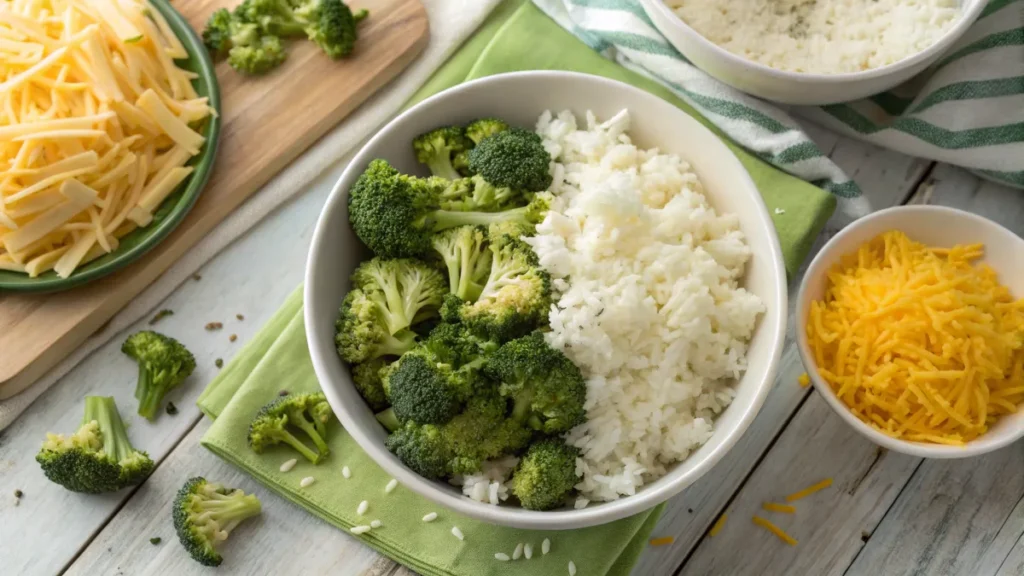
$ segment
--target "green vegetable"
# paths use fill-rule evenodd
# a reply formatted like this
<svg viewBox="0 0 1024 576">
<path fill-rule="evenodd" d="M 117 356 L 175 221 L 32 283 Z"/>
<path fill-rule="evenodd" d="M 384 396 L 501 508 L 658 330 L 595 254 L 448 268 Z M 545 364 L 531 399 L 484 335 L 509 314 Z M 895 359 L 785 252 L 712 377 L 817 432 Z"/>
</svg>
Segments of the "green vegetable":
<svg viewBox="0 0 1024 576">
<path fill-rule="evenodd" d="M 288 57 L 281 39 L 273 36 L 260 36 L 257 40 L 245 45 L 235 45 L 228 53 L 228 64 L 235 70 L 248 75 L 262 75 L 277 67 Z"/>
<path fill-rule="evenodd" d="M 195 369 L 196 364 L 193 354 L 175 339 L 152 331 L 141 331 L 129 336 L 123 344 L 121 351 L 138 362 L 139 370 L 135 396 L 139 403 L 138 414 L 150 420 L 155 419 L 163 398 L 169 391 L 182 383 Z"/>
<path fill-rule="evenodd" d="M 283 443 L 289 445 L 313 464 L 318 464 L 329 455 L 330 451 L 326 443 L 327 425 L 333 414 L 323 392 L 294 394 L 280 397 L 262 407 L 256 414 L 249 427 L 248 442 L 253 451 L 259 454 L 272 446 Z M 310 448 L 293 434 L 293 431 L 302 431 L 312 442 L 315 448 Z"/>
<path fill-rule="evenodd" d="M 468 165 L 471 173 L 479 175 L 495 186 L 535 192 L 546 190 L 551 185 L 552 179 L 550 172 L 551 157 L 544 147 L 541 138 L 534 132 L 517 128 L 511 128 L 484 138 L 468 153 Z"/>
<path fill-rule="evenodd" d="M 523 508 L 534 510 L 549 510 L 563 504 L 577 482 L 576 462 L 579 452 L 577 448 L 568 445 L 559 438 L 550 438 L 532 444 L 515 469 L 511 482 L 513 494 L 519 499 Z"/>
<path fill-rule="evenodd" d="M 563 433 L 585 420 L 586 385 L 579 368 L 561 352 L 548 346 L 540 332 L 535 332 L 527 336 L 506 343 L 490 357 L 485 369 L 490 377 L 500 382 L 500 393 L 514 402 L 511 417 L 540 432 L 547 434 Z"/>
<path fill-rule="evenodd" d="M 131 444 L 113 399 L 109 397 L 87 396 L 85 400 L 84 416 L 80 427 L 73 435 L 49 434 L 36 458 L 47 478 L 71 491 L 89 493 L 113 492 L 125 487 L 138 484 L 152 472 L 155 465 L 146 453 L 135 449 Z"/>
<path fill-rule="evenodd" d="M 149 539 L 149 542 L 153 545 L 157 545 L 161 543 L 163 538 L 159 537 L 153 537 Z"/>
<path fill-rule="evenodd" d="M 439 198 L 440 206 L 443 210 L 464 211 L 499 212 L 525 206 L 528 202 L 523 191 L 505 187 L 497 187 L 483 179 L 483 177 L 478 175 L 453 181 L 442 191 Z"/>
<path fill-rule="evenodd" d="M 475 375 L 470 371 L 456 369 L 452 365 L 440 362 L 438 358 L 422 347 L 418 347 L 402 356 L 384 375 L 385 385 L 395 414 L 401 422 L 411 420 L 422 424 L 446 422 L 458 413 L 473 391 Z"/>
<path fill-rule="evenodd" d="M 474 121 L 467 125 L 465 129 L 466 136 L 477 146 L 486 138 L 493 135 L 510 129 L 510 126 L 502 120 L 495 118 L 483 118 Z"/>
<path fill-rule="evenodd" d="M 377 413 L 375 416 L 378 421 L 383 425 L 388 432 L 393 432 L 401 427 L 401 423 L 396 416 L 392 408 L 389 408 Z"/>
<path fill-rule="evenodd" d="M 466 138 L 464 130 L 457 126 L 449 126 L 432 130 L 416 137 L 413 141 L 413 149 L 419 162 L 427 165 L 433 175 L 439 177 L 451 180 L 459 179 L 461 176 L 452 164 L 454 154 L 468 150 L 472 147 L 472 142 Z"/>
<path fill-rule="evenodd" d="M 479 297 L 490 270 L 491 258 L 486 248 L 487 232 L 482 227 L 470 226 L 463 226 L 441 232 L 434 236 L 432 243 L 434 249 L 441 257 L 445 264 L 448 274 L 449 292 L 464 300 L 474 301 Z"/>
<path fill-rule="evenodd" d="M 489 225 L 517 221 L 526 227 L 541 222 L 549 209 L 552 198 L 548 193 L 536 194 L 529 205 L 498 212 L 443 210 L 441 196 L 444 190 L 434 179 L 424 179 L 401 175 L 386 160 L 373 160 L 350 191 L 349 200 L 350 221 L 356 235 L 381 258 L 394 258 L 423 256 L 431 250 L 433 233 L 465 225 Z"/>
<path fill-rule="evenodd" d="M 388 366 L 389 362 L 383 358 L 378 357 L 365 362 L 352 366 L 352 379 L 358 391 L 371 409 L 377 411 L 382 410 L 389 405 L 382 385 L 381 370 Z"/>
<path fill-rule="evenodd" d="M 216 549 L 217 545 L 227 539 L 232 531 L 243 521 L 261 513 L 261 504 L 254 494 L 246 495 L 241 489 L 229 489 L 218 483 L 212 483 L 201 477 L 195 477 L 188 480 L 179 491 L 173 502 L 173 523 L 180 542 L 195 561 L 207 566 L 219 566 L 223 559 Z"/>
</svg>

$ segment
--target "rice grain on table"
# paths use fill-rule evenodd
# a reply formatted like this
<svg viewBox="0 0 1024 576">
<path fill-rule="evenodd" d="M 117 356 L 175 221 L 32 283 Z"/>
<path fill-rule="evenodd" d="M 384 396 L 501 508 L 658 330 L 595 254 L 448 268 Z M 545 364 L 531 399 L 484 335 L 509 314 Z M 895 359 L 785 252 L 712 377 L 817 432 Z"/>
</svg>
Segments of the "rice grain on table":
<svg viewBox="0 0 1024 576">
<path fill-rule="evenodd" d="M 524 550 L 523 551 L 524 555 L 527 560 L 531 559 L 533 554 L 533 549 L 532 544 L 528 543 L 527 542 L 524 546 Z"/>
<path fill-rule="evenodd" d="M 457 538 L 461 541 L 465 540 L 464 539 L 464 535 L 460 529 L 456 526 L 452 526 L 451 533 Z"/>
<path fill-rule="evenodd" d="M 279 469 L 282 472 L 287 472 L 291 470 L 297 463 L 297 459 L 293 458 L 282 463 Z"/>
<path fill-rule="evenodd" d="M 303 487 L 307 487 L 311 485 L 315 482 L 315 478 L 310 476 L 308 476 L 303 478 L 300 482 L 300 486 Z"/>
<path fill-rule="evenodd" d="M 543 113 L 536 127 L 552 157 L 554 204 L 532 238 L 525 238 L 552 276 L 556 302 L 549 315 L 548 343 L 564 352 L 579 366 L 587 380 L 587 422 L 571 430 L 566 441 L 581 449 L 579 495 L 588 501 L 607 501 L 634 494 L 642 486 L 666 474 L 673 463 L 683 460 L 712 436 L 714 419 L 734 398 L 733 382 L 746 370 L 746 351 L 758 317 L 766 308 L 758 297 L 739 286 L 751 253 L 735 214 L 720 214 L 709 204 L 697 174 L 681 157 L 635 146 L 628 137 L 629 113 L 625 109 L 602 124 L 589 112 L 583 128 L 571 112 Z"/>
<path fill-rule="evenodd" d="M 500 553 L 494 553 L 495 560 L 496 559 L 500 561 L 506 562 L 510 560 L 510 558 L 507 554 L 498 552 Z"/>
<path fill-rule="evenodd" d="M 356 511 L 357 515 L 362 516 L 367 512 L 368 508 L 368 501 L 365 500 L 360 502 L 358 506 Z"/>
<path fill-rule="evenodd" d="M 437 514 L 436 512 L 432 512 L 423 516 L 422 521 L 427 523 L 432 522 L 437 519 Z"/>
<path fill-rule="evenodd" d="M 350 532 L 354 534 L 362 534 L 370 531 L 372 526 L 366 525 L 361 525 L 350 528 Z"/>
<path fill-rule="evenodd" d="M 343 477 L 347 479 L 351 477 L 351 472 L 348 466 L 344 466 L 342 469 L 342 473 Z"/>
<path fill-rule="evenodd" d="M 382 521 L 378 519 L 375 519 L 371 521 L 370 526 L 375 529 L 381 527 L 382 525 Z"/>
<path fill-rule="evenodd" d="M 390 493 L 397 487 L 398 483 L 397 479 L 391 479 L 387 484 L 384 489 L 385 493 Z"/>
<path fill-rule="evenodd" d="M 524 543 L 518 543 L 512 555 L 512 560 L 518 560 L 522 556 L 524 548 Z"/>
<path fill-rule="evenodd" d="M 573 561 L 570 560 L 568 563 L 568 572 L 569 576 L 575 576 L 577 571 L 576 565 L 575 565 Z"/>
<path fill-rule="evenodd" d="M 551 547 L 551 543 L 549 539 L 545 538 L 542 543 L 541 552 L 542 550 L 542 555 L 547 555 L 549 552 Z"/>
</svg>

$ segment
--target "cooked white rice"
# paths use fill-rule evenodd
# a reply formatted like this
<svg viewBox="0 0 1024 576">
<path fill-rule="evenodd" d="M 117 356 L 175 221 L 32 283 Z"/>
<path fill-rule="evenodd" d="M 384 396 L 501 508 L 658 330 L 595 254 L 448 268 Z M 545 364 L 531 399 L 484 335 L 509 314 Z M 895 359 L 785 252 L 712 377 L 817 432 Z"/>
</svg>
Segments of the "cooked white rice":
<svg viewBox="0 0 1024 576">
<path fill-rule="evenodd" d="M 518 462 L 518 457 L 508 456 L 496 460 L 485 462 L 482 466 L 480 471 L 474 474 L 465 476 L 454 476 L 450 483 L 462 487 L 463 494 L 477 501 L 497 505 L 501 502 L 507 500 L 511 493 L 509 483 L 511 474 Z"/>
<path fill-rule="evenodd" d="M 628 138 L 629 114 L 625 110 L 601 124 L 588 112 L 586 129 L 579 129 L 572 113 L 542 114 L 536 127 L 553 159 L 555 206 L 529 242 L 552 275 L 557 294 L 550 316 L 549 344 L 564 351 L 581 369 L 587 379 L 587 422 L 571 431 L 566 441 L 582 449 L 576 472 L 582 477 L 577 487 L 585 501 L 605 501 L 636 493 L 637 488 L 665 474 L 670 465 L 683 459 L 712 436 L 714 417 L 733 399 L 732 383 L 744 372 L 747 344 L 764 304 L 737 284 L 750 254 L 734 215 L 720 215 L 706 202 L 701 183 L 688 164 L 677 156 L 636 148 Z"/>
</svg>

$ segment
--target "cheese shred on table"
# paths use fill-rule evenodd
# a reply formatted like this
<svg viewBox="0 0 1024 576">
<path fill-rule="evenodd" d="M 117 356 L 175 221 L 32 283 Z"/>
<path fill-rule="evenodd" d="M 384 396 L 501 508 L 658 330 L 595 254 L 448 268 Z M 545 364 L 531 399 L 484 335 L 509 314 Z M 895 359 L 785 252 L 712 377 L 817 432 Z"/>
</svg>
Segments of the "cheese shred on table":
<svg viewBox="0 0 1024 576">
<path fill-rule="evenodd" d="M 152 222 L 155 210 L 194 170 L 186 165 L 206 140 L 195 128 L 213 113 L 206 97 L 199 97 L 192 84 L 197 75 L 177 67 L 174 60 L 189 56 L 165 19 L 147 0 L 8 0 L 0 3 L 0 269 L 21 272 L 33 277 L 52 269 L 61 277 L 67 277 L 80 265 L 117 249 L 121 237 Z"/>
<path fill-rule="evenodd" d="M 894 230 L 871 240 L 829 272 L 825 300 L 812 303 L 806 331 L 819 373 L 858 418 L 891 437 L 920 442 L 961 445 L 983 435 L 1000 415 L 1016 412 L 1024 397 L 1024 300 L 1015 300 L 990 267 L 975 262 L 983 255 L 983 245 L 961 245 L 947 249 L 930 247 L 911 241 L 905 234 Z"/>
<path fill-rule="evenodd" d="M 754 524 L 765 528 L 781 540 L 786 543 L 792 546 L 796 546 L 799 542 L 783 530 L 768 520 L 758 516 L 753 516 L 752 520 Z"/>
</svg>

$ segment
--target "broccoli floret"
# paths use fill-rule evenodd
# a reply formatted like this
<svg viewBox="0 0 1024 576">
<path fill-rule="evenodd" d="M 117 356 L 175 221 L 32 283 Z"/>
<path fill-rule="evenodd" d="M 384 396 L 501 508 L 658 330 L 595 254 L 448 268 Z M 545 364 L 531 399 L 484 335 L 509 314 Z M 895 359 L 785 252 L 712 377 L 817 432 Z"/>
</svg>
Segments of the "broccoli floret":
<svg viewBox="0 0 1024 576">
<path fill-rule="evenodd" d="M 411 349 L 416 344 L 416 334 L 409 330 L 401 330 L 392 336 L 388 330 L 386 323 L 381 317 L 376 304 L 362 290 L 353 289 L 346 296 L 340 309 L 336 325 L 335 343 L 340 357 L 350 363 L 359 363 L 390 355 L 395 356 L 400 355 Z"/>
<path fill-rule="evenodd" d="M 516 128 L 511 128 L 485 138 L 469 152 L 469 170 L 474 174 L 479 174 L 486 180 L 496 186 L 528 191 L 544 191 L 551 185 L 552 179 L 550 168 L 551 157 L 544 147 L 541 138 L 533 132 Z"/>
<path fill-rule="evenodd" d="M 579 452 L 577 448 L 567 445 L 559 438 L 550 438 L 532 444 L 515 469 L 511 482 L 513 494 L 519 499 L 523 508 L 534 510 L 550 510 L 563 504 L 577 482 L 576 462 Z"/>
<path fill-rule="evenodd" d="M 501 383 L 499 390 L 501 395 L 514 401 L 511 417 L 531 428 L 546 434 L 554 434 L 567 431 L 585 420 L 586 385 L 580 369 L 561 352 L 548 346 L 540 332 L 535 332 L 527 336 L 506 343 L 491 356 L 485 368 L 487 375 Z"/>
<path fill-rule="evenodd" d="M 474 301 L 478 298 L 489 273 L 491 260 L 486 248 L 487 234 L 483 227 L 463 226 L 438 233 L 433 239 L 434 250 L 440 255 L 448 271 L 449 291 L 462 299 Z"/>
<path fill-rule="evenodd" d="M 71 491 L 89 493 L 113 492 L 125 487 L 138 484 L 150 474 L 154 467 L 154 463 L 145 452 L 136 450 L 131 444 L 113 398 L 107 397 L 87 396 L 85 400 L 84 416 L 80 428 L 72 435 L 49 434 L 36 458 L 47 478 Z"/>
<path fill-rule="evenodd" d="M 217 545 L 227 539 L 232 531 L 243 521 L 261 513 L 261 504 L 254 494 L 246 495 L 241 489 L 229 489 L 220 484 L 209 482 L 201 477 L 195 477 L 188 480 L 177 493 L 172 506 L 173 523 L 180 542 L 195 561 L 207 566 L 219 566 L 223 559 L 216 549 Z"/>
<path fill-rule="evenodd" d="M 482 462 L 522 449 L 529 441 L 531 433 L 516 422 L 505 419 L 505 402 L 493 392 L 483 392 L 470 399 L 465 410 L 447 423 L 442 425 L 430 424 L 422 425 L 410 421 L 389 436 L 385 444 L 402 462 L 421 475 L 430 478 L 439 478 L 457 474 L 468 474 L 479 470 Z"/>
<path fill-rule="evenodd" d="M 326 426 L 333 414 L 323 392 L 292 394 L 278 398 L 264 406 L 257 412 L 249 427 L 248 442 L 253 451 L 259 454 L 264 452 L 268 447 L 282 443 L 289 445 L 314 464 L 318 464 L 329 455 L 330 451 L 326 443 Z M 291 433 L 290 428 L 301 430 L 312 440 L 316 450 L 309 447 Z"/>
<path fill-rule="evenodd" d="M 365 362 L 352 366 L 352 379 L 358 391 L 371 409 L 375 411 L 383 410 L 389 405 L 381 381 L 381 371 L 390 363 L 383 358 L 376 358 Z"/>
<path fill-rule="evenodd" d="M 443 276 L 435 269 L 420 261 L 411 259 L 384 260 L 380 258 L 375 258 L 361 264 L 352 274 L 352 284 L 363 292 L 369 300 L 373 302 L 378 313 L 387 326 L 390 333 L 394 334 L 428 318 L 436 316 L 447 289 Z"/>
<path fill-rule="evenodd" d="M 460 411 L 473 391 L 475 375 L 472 371 L 458 369 L 442 361 L 421 345 L 402 356 L 384 375 L 384 385 L 396 416 L 403 422 L 410 420 L 420 424 L 440 424 L 448 421 Z"/>
<path fill-rule="evenodd" d="M 232 68 L 241 73 L 249 75 L 262 75 L 281 64 L 287 57 L 287 53 L 280 39 L 274 36 L 265 35 L 259 37 L 257 41 L 246 45 L 237 45 L 231 48 L 228 55 L 228 63 Z"/>
<path fill-rule="evenodd" d="M 474 121 L 468 124 L 465 129 L 465 134 L 475 145 L 479 145 L 483 139 L 493 135 L 510 129 L 510 126 L 502 120 L 495 118 L 483 118 Z"/>
<path fill-rule="evenodd" d="M 138 380 L 134 396 L 139 402 L 138 414 L 150 420 L 155 419 L 164 396 L 172 389 L 179 385 L 192 373 L 196 366 L 195 358 L 189 350 L 175 339 L 152 331 L 141 331 L 129 336 L 123 344 L 121 351 L 137 361 L 139 368 Z"/>
<path fill-rule="evenodd" d="M 422 256 L 430 252 L 433 233 L 465 225 L 487 226 L 505 222 L 517 222 L 529 226 L 542 221 L 550 206 L 551 194 L 536 194 L 528 206 L 497 212 L 442 210 L 440 197 L 443 192 L 433 179 L 424 179 L 400 175 L 387 161 L 378 159 L 372 162 L 350 191 L 349 200 L 350 221 L 357 236 L 380 257 L 393 258 Z"/>
<path fill-rule="evenodd" d="M 523 193 L 514 189 L 496 187 L 479 176 L 473 176 L 451 182 L 440 195 L 440 207 L 445 210 L 491 212 L 499 212 L 526 205 L 527 201 Z"/>
<path fill-rule="evenodd" d="M 203 40 L 209 51 L 215 56 L 225 56 L 233 46 L 246 46 L 256 43 L 261 35 L 258 24 L 245 22 L 231 14 L 227 9 L 222 8 L 213 12 L 209 18 L 203 33 Z"/>
<path fill-rule="evenodd" d="M 436 327 L 422 343 L 422 348 L 431 353 L 437 361 L 448 364 L 457 369 L 475 370 L 481 367 L 489 355 L 499 348 L 498 344 L 478 337 L 459 324 L 441 323 Z"/>
<path fill-rule="evenodd" d="M 389 432 L 393 432 L 400 428 L 401 424 L 394 412 L 393 408 L 387 408 L 387 409 L 377 413 L 375 417 L 385 428 Z"/>
<path fill-rule="evenodd" d="M 536 256 L 530 247 L 522 241 L 506 235 L 492 240 L 489 247 L 491 254 L 490 272 L 477 300 L 473 302 L 460 302 L 450 296 L 445 299 L 441 311 L 442 318 L 449 322 L 460 321 L 475 333 L 490 340 L 502 342 L 524 335 L 544 323 L 551 304 L 551 276 L 540 266 Z"/>
<path fill-rule="evenodd" d="M 457 126 L 449 126 L 432 130 L 416 137 L 413 141 L 413 148 L 418 161 L 423 164 L 427 165 L 433 175 L 451 180 L 457 180 L 461 176 L 453 166 L 453 155 L 467 150 L 472 147 L 472 142 L 466 138 L 464 130 Z"/>
<path fill-rule="evenodd" d="M 240 21 L 256 24 L 266 34 L 278 37 L 298 36 L 304 33 L 303 23 L 296 18 L 290 5 L 284 0 L 245 0 L 235 8 L 234 14 Z"/>
<path fill-rule="evenodd" d="M 299 3 L 294 12 L 296 18 L 303 23 L 308 38 L 315 43 L 332 59 L 338 59 L 349 55 L 353 51 L 357 37 L 357 24 L 369 15 L 365 9 L 355 13 L 341 0 L 307 0 Z"/>
</svg>

